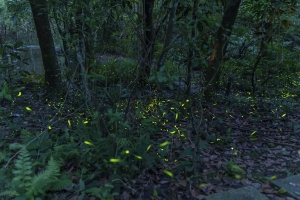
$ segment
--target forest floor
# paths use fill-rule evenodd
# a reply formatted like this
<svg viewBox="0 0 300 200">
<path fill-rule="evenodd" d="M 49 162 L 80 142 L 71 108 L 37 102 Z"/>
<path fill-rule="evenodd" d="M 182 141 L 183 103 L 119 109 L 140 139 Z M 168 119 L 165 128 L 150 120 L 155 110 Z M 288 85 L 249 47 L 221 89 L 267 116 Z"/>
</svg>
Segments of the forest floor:
<svg viewBox="0 0 300 200">
<path fill-rule="evenodd" d="M 162 173 L 155 173 L 144 170 L 137 179 L 131 181 L 132 185 L 130 187 L 135 189 L 137 196 L 142 195 L 146 199 L 202 199 L 207 195 L 245 186 L 252 186 L 273 200 L 291 200 L 292 198 L 283 196 L 269 184 L 271 180 L 283 178 L 300 173 L 300 115 L 299 108 L 300 104 L 291 99 L 272 99 L 260 98 L 254 101 L 249 98 L 238 96 L 231 96 L 232 101 L 229 106 L 227 100 L 223 103 L 207 106 L 204 105 L 203 114 L 204 123 L 201 126 L 201 132 L 203 141 L 201 150 L 198 155 L 200 157 L 197 168 L 190 172 L 182 173 L 178 173 L 172 181 Z M 178 137 L 173 137 L 173 143 L 178 147 L 173 149 L 173 153 L 185 151 L 187 156 L 195 146 L 191 125 L 192 121 L 183 121 L 179 122 L 181 127 L 185 127 L 190 137 L 184 142 Z M 192 161 L 194 157 L 190 156 L 178 157 L 178 160 L 170 159 L 162 165 L 171 171 L 175 171 L 178 166 L 177 161 L 180 160 Z M 123 196 L 124 200 L 129 193 L 129 191 L 124 191 Z M 153 191 L 157 191 L 158 195 L 153 198 Z"/>
<path fill-rule="evenodd" d="M 116 199 L 135 199 L 139 197 L 143 199 L 202 199 L 207 195 L 234 188 L 240 188 L 246 186 L 252 186 L 257 189 L 271 199 L 284 200 L 289 198 L 280 195 L 275 189 L 270 186 L 269 181 L 300 173 L 300 114 L 299 109 L 300 105 L 296 100 L 283 98 L 275 99 L 259 98 L 255 100 L 247 97 L 232 95 L 230 103 L 226 101 L 213 105 L 203 105 L 203 113 L 201 127 L 197 129 L 192 119 L 179 119 L 176 123 L 182 132 L 186 133 L 184 141 L 181 136 L 170 136 L 170 133 L 165 133 L 165 136 L 160 135 L 158 139 L 162 141 L 171 140 L 173 145 L 172 149 L 166 159 L 157 165 L 157 170 L 143 169 L 131 180 L 125 179 L 120 192 Z M 32 132 L 41 130 L 45 128 L 44 119 L 48 115 L 56 115 L 57 111 L 48 107 L 46 103 L 35 99 L 30 95 L 25 95 L 11 105 L 4 103 L 2 107 L 2 120 L 10 123 L 1 123 L 1 138 L 9 142 L 6 136 L 19 132 L 27 134 L 21 130 L 27 130 Z M 200 151 L 193 155 L 195 148 L 195 135 L 197 131 L 201 139 L 199 143 Z M 164 173 L 163 169 L 173 172 L 175 177 L 171 178 Z M 66 171 L 73 173 L 72 169 L 65 167 Z M 19 141 L 17 137 L 8 137 L 14 138 L 14 142 Z M 76 195 L 68 199 L 78 199 Z M 198 113 L 192 107 L 191 112 Z M 29 112 L 30 108 L 34 112 Z"/>
</svg>

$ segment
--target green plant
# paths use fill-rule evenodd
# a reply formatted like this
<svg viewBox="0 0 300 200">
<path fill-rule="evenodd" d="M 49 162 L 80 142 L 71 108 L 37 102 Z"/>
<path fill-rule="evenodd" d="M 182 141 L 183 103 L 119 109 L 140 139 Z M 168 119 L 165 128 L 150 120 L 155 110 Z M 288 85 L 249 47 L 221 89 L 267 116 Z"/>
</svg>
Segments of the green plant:
<svg viewBox="0 0 300 200">
<path fill-rule="evenodd" d="M 127 84 L 132 80 L 134 79 L 134 75 L 136 74 L 136 64 L 133 60 L 129 59 L 125 60 L 121 60 L 120 58 L 116 58 L 112 57 L 110 58 L 106 58 L 109 60 L 103 61 L 104 63 L 100 65 L 95 65 L 94 68 L 93 72 L 88 76 L 91 81 L 94 82 L 98 82 L 100 85 L 105 86 L 113 84 L 118 84 L 123 83 Z"/>
<path fill-rule="evenodd" d="M 10 87 L 6 84 L 4 84 L 3 86 L 2 84 L 2 89 L 0 85 L 0 105 L 6 100 L 12 102 L 13 102 L 12 94 L 20 93 L 18 95 L 22 94 L 20 92 L 25 88 L 23 87 Z"/>
<path fill-rule="evenodd" d="M 6 84 L 4 86 L 3 84 L 0 94 L 0 102 L 3 102 L 4 99 L 11 101 L 12 99 L 11 92 Z"/>
<path fill-rule="evenodd" d="M 25 147 L 18 145 L 14 144 L 9 147 L 12 148 L 21 147 L 18 157 L 14 164 L 16 168 L 12 172 L 14 176 L 12 180 L 11 187 L 13 189 L 6 190 L 0 193 L 0 196 L 4 196 L 19 197 L 19 199 L 33 199 L 37 197 L 43 197 L 46 195 L 46 191 L 55 191 L 63 189 L 67 187 L 72 183 L 70 180 L 66 179 L 61 176 L 59 163 L 51 157 L 49 160 L 45 170 L 36 175 L 34 175 L 33 163 L 32 162 L 28 151 Z"/>
<path fill-rule="evenodd" d="M 94 187 L 87 189 L 86 188 L 84 182 L 85 181 L 80 180 L 80 191 L 82 191 L 80 197 L 79 195 L 79 200 L 84 199 L 85 196 L 92 195 L 92 196 L 100 198 L 102 200 L 114 200 L 114 196 L 116 196 L 119 194 L 111 190 L 115 187 L 111 184 L 107 183 L 103 186 L 99 188 L 95 187 Z"/>
<path fill-rule="evenodd" d="M 242 179 L 245 175 L 246 173 L 244 169 L 243 171 L 243 169 L 233 162 L 226 159 L 225 158 L 226 164 L 225 170 L 228 175 L 232 176 L 237 179 Z"/>
<path fill-rule="evenodd" d="M 174 85 L 173 87 L 174 81 L 180 80 L 179 79 L 179 74 L 175 73 L 173 68 L 172 67 L 168 67 L 164 66 L 158 71 L 154 71 L 152 75 L 150 76 L 149 81 L 158 85 L 166 85 L 172 90 L 174 89 Z"/>
</svg>

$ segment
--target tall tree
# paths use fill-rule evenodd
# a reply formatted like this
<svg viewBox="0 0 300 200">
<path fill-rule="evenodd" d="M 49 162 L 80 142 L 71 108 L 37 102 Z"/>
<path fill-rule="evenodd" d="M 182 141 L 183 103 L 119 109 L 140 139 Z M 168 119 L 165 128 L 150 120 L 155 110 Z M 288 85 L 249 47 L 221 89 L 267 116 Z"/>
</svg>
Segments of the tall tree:
<svg viewBox="0 0 300 200">
<path fill-rule="evenodd" d="M 215 91 L 216 87 L 219 83 L 219 80 L 221 72 L 220 67 L 221 69 L 221 63 L 223 59 L 226 52 L 227 47 L 229 38 L 232 32 L 232 29 L 235 22 L 238 11 L 240 6 L 241 0 L 229 0 L 226 5 L 225 8 L 221 24 L 217 32 L 216 41 L 215 39 L 214 47 L 209 63 L 206 73 L 205 80 L 205 89 L 204 94 L 207 101 L 211 100 Z"/>
<path fill-rule="evenodd" d="M 163 65 L 165 61 L 166 57 L 171 45 L 172 34 L 173 30 L 174 23 L 176 16 L 176 12 L 178 5 L 179 1 L 175 0 L 173 0 L 173 3 L 169 18 L 168 26 L 166 32 L 164 39 L 164 43 L 162 51 L 157 64 L 157 68 L 160 69 Z"/>
<path fill-rule="evenodd" d="M 140 77 L 142 82 L 150 76 L 150 71 L 152 62 L 154 42 L 153 41 L 154 37 L 153 28 L 153 9 L 155 0 L 143 0 L 144 8 L 144 25 L 143 29 L 142 50 L 142 59 L 140 69 Z"/>
<path fill-rule="evenodd" d="M 192 63 L 193 65 L 192 61 L 195 53 L 194 49 L 195 49 L 193 44 L 190 44 L 189 47 L 188 55 L 187 72 L 187 76 L 186 80 L 187 88 L 185 93 L 186 97 L 189 97 L 191 91 L 191 87 L 192 71 L 191 73 Z M 196 28 L 195 26 L 197 22 L 197 10 L 199 6 L 199 0 L 194 0 L 193 3 L 192 23 L 191 38 L 193 38 L 193 42 L 196 36 Z"/>
<path fill-rule="evenodd" d="M 40 47 L 42 53 L 42 57 L 45 73 L 45 80 L 46 86 L 48 93 L 51 93 L 60 91 L 62 82 L 61 81 L 61 73 L 60 69 L 56 55 L 54 43 L 49 22 L 48 15 L 46 0 L 29 0 L 35 25 Z"/>
</svg>

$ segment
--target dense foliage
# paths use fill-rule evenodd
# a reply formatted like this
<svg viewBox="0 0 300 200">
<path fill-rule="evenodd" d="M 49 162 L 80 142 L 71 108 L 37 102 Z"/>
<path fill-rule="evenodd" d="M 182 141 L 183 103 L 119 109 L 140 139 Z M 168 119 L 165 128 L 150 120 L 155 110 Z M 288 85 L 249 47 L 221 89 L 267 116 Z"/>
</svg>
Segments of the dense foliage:
<svg viewBox="0 0 300 200">
<path fill-rule="evenodd" d="M 297 156 L 299 136 L 299 83 L 300 19 L 298 15 L 300 4 L 292 0 L 228 1 L 178 0 L 106 0 L 50 1 L 1 0 L 0 5 L 0 145 L 0 196 L 18 199 L 86 199 L 93 197 L 100 199 L 170 199 L 193 198 L 219 191 L 212 186 L 231 180 L 241 186 L 240 180 L 263 183 L 274 176 L 262 172 L 266 167 L 250 164 L 249 157 L 259 163 L 270 149 L 285 146 L 292 156 Z M 274 168 L 281 176 L 299 172 L 299 168 L 289 161 L 281 161 L 285 164 Z M 33 7 L 42 3 L 44 7 L 39 12 L 49 21 L 50 27 L 38 27 Z M 42 37 L 44 29 L 51 33 L 55 49 Z M 239 10 L 236 18 L 229 18 L 225 13 L 231 9 Z M 51 61 L 59 67 L 58 71 L 45 65 Z M 233 26 L 228 29 L 221 26 L 231 20 Z M 57 62 L 52 61 L 50 56 L 55 56 Z M 216 57 L 221 59 L 211 64 Z M 221 44 L 219 36 L 226 42 Z"/>
</svg>

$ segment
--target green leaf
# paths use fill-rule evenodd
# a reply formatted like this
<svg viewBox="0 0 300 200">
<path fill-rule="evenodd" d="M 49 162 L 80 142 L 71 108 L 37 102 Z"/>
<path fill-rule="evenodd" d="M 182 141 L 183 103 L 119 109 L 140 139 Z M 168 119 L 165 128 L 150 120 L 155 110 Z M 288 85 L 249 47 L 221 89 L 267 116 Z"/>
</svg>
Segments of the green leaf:
<svg viewBox="0 0 300 200">
<path fill-rule="evenodd" d="M 156 189 L 154 189 L 153 192 L 153 197 L 158 197 L 158 193 Z"/>
<path fill-rule="evenodd" d="M 85 185 L 83 180 L 81 179 L 80 178 L 79 187 L 80 185 L 80 190 L 85 190 Z"/>
<path fill-rule="evenodd" d="M 9 149 L 14 150 L 20 149 L 24 146 L 18 143 L 13 143 L 9 145 Z"/>
<path fill-rule="evenodd" d="M 200 148 L 206 149 L 207 148 L 207 144 L 203 141 L 201 141 L 203 140 L 199 141 L 198 146 Z"/>
<path fill-rule="evenodd" d="M 188 156 L 193 155 L 193 152 L 191 148 L 188 148 L 184 149 L 184 151 L 182 153 L 183 156 Z"/>
<path fill-rule="evenodd" d="M 16 42 L 14 45 L 14 49 L 16 49 L 22 46 L 23 44 L 23 42 Z"/>
<path fill-rule="evenodd" d="M 24 196 L 19 196 L 13 199 L 16 200 L 28 200 L 29 198 L 28 197 L 23 195 Z"/>
<path fill-rule="evenodd" d="M 12 96 L 9 94 L 4 94 L 4 98 L 11 101 L 12 100 Z"/>
<path fill-rule="evenodd" d="M 286 189 L 284 188 L 282 188 L 279 190 L 278 191 L 279 194 L 283 194 L 286 193 Z"/>
</svg>

